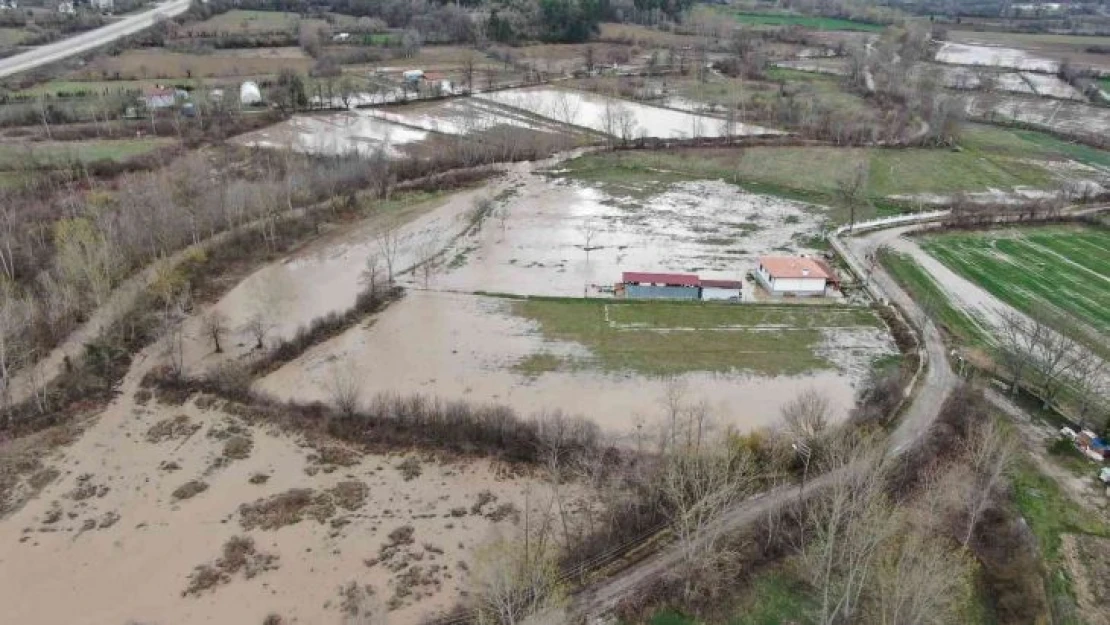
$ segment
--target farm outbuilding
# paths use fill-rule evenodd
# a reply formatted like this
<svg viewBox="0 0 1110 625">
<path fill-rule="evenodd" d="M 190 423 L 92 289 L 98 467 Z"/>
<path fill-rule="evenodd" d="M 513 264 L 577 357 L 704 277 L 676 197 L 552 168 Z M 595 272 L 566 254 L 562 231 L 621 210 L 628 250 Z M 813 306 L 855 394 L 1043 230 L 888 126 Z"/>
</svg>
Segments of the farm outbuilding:
<svg viewBox="0 0 1110 625">
<path fill-rule="evenodd" d="M 680 299 L 697 300 L 700 296 L 699 279 L 697 275 L 689 274 L 631 272 L 623 272 L 621 283 L 617 287 L 617 294 L 630 298 L 643 299 Z"/>
<path fill-rule="evenodd" d="M 824 296 L 829 283 L 835 284 L 836 280 L 827 264 L 809 257 L 799 256 L 764 256 L 759 258 L 759 264 L 754 276 L 772 296 Z"/>
<path fill-rule="evenodd" d="M 705 279 L 700 279 L 701 299 L 708 301 L 740 301 L 742 298 L 742 282 L 733 280 Z"/>
</svg>

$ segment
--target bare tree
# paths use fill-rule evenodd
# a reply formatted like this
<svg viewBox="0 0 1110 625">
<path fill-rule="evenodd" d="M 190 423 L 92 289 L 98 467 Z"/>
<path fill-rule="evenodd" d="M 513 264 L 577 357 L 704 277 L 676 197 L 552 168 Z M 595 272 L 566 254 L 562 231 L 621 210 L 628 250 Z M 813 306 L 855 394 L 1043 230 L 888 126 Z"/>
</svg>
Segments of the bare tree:
<svg viewBox="0 0 1110 625">
<path fill-rule="evenodd" d="M 586 254 L 587 262 L 588 262 L 590 252 L 594 249 L 593 242 L 597 235 L 599 229 L 597 221 L 592 218 L 587 218 L 578 228 L 580 234 L 583 238 L 583 248 Z"/>
<path fill-rule="evenodd" d="M 1005 310 L 1000 315 L 1001 323 L 997 326 L 996 342 L 994 348 L 995 357 L 1010 373 L 1010 395 L 1016 394 L 1028 370 L 1044 334 L 1050 331 L 1046 325 L 1011 310 Z"/>
<path fill-rule="evenodd" d="M 439 256 L 443 248 L 442 244 L 440 241 L 439 233 L 429 233 L 421 242 L 415 250 L 416 256 L 417 267 L 422 277 L 425 290 L 429 287 L 430 280 L 439 270 Z"/>
<path fill-rule="evenodd" d="M 756 471 L 751 455 L 721 441 L 696 454 L 690 449 L 675 450 L 667 456 L 660 480 L 660 488 L 668 502 L 670 526 L 676 537 L 682 551 L 685 570 L 680 573 L 685 582 L 687 596 L 694 592 L 703 567 L 713 567 L 726 559 L 727 555 L 723 548 L 724 524 L 718 522 L 722 515 L 754 491 Z"/>
<path fill-rule="evenodd" d="M 565 604 L 565 592 L 560 584 L 555 550 L 550 543 L 545 524 L 536 530 L 524 529 L 520 535 L 499 537 L 478 549 L 471 575 L 471 594 L 479 625 L 524 625 L 533 617 L 557 611 Z"/>
<path fill-rule="evenodd" d="M 388 283 L 393 284 L 395 276 L 394 269 L 400 245 L 400 230 L 399 226 L 396 222 L 390 221 L 382 226 L 377 235 L 376 240 L 381 255 L 386 265 Z"/>
<path fill-rule="evenodd" d="M 975 481 L 967 487 L 967 527 L 961 542 L 966 546 L 970 543 L 980 516 L 995 491 L 1003 482 L 1017 451 L 1016 441 L 994 416 L 986 414 L 975 424 L 967 441 L 965 451 Z"/>
<path fill-rule="evenodd" d="M 371 296 L 377 295 L 378 282 L 380 278 L 380 264 L 381 258 L 379 254 L 371 250 L 367 255 L 363 270 L 360 275 L 359 282 L 370 291 Z"/>
<path fill-rule="evenodd" d="M 255 348 L 260 350 L 264 348 L 264 340 L 272 326 L 262 313 L 256 313 L 248 318 L 243 328 L 255 341 Z"/>
<path fill-rule="evenodd" d="M 868 184 L 868 162 L 860 162 L 849 175 L 839 181 L 837 185 L 837 194 L 841 202 L 849 211 L 849 228 L 853 228 L 856 221 L 856 209 L 864 195 Z"/>
<path fill-rule="evenodd" d="M 334 404 L 344 415 L 350 417 L 357 413 L 361 402 L 361 390 L 355 374 L 353 363 L 333 364 L 328 389 Z"/>
<path fill-rule="evenodd" d="M 815 439 L 827 429 L 830 410 L 828 398 L 814 389 L 806 389 L 785 405 L 780 411 L 787 428 L 792 436 L 807 443 Z"/>
<path fill-rule="evenodd" d="M 228 319 L 226 315 L 218 310 L 211 310 L 202 317 L 202 325 L 204 334 L 209 338 L 213 345 L 213 348 L 216 353 L 223 353 L 221 338 L 226 334 L 228 325 Z"/>
</svg>

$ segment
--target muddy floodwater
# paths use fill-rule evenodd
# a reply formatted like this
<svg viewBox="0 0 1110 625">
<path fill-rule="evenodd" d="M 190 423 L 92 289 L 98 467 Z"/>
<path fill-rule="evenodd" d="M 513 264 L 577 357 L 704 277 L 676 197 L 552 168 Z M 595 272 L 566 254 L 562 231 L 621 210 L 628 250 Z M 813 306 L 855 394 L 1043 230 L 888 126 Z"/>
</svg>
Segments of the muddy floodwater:
<svg viewBox="0 0 1110 625">
<path fill-rule="evenodd" d="M 520 109 L 558 122 L 587 128 L 608 134 L 630 138 L 648 137 L 657 138 L 678 138 L 778 134 L 775 130 L 739 123 L 726 125 L 723 119 L 651 106 L 594 93 L 546 87 L 535 87 L 500 91 L 476 95 L 477 98 Z"/>
<path fill-rule="evenodd" d="M 455 293 L 413 291 L 383 313 L 370 326 L 357 327 L 317 347 L 259 382 L 257 388 L 282 399 L 330 401 L 339 376 L 352 375 L 359 381 L 364 401 L 379 392 L 419 393 L 442 398 L 505 404 L 526 415 L 559 410 L 593 419 L 606 431 L 630 441 L 639 434 L 648 436 L 662 425 L 665 379 L 630 373 L 609 373 L 595 370 L 547 372 L 534 377 L 515 372 L 511 366 L 539 350 L 562 355 L 581 355 L 584 348 L 578 344 L 545 341 L 534 324 L 512 314 L 507 300 Z M 829 398 L 837 419 L 845 416 L 864 372 L 838 368 L 809 375 L 766 377 L 742 374 L 687 373 L 682 377 L 687 402 L 706 401 L 717 427 L 733 426 L 743 430 L 777 423 L 781 407 L 803 389 L 814 388 Z M 889 341 L 879 340 L 868 353 L 857 354 L 863 362 L 890 351 Z"/>
<path fill-rule="evenodd" d="M 448 267 L 432 280 L 433 287 L 466 291 L 490 291 L 529 295 L 578 296 L 597 293 L 599 286 L 612 286 L 624 271 L 691 272 L 709 278 L 741 280 L 757 266 L 757 256 L 773 253 L 816 253 L 809 245 L 825 229 L 824 211 L 812 205 L 748 193 L 729 183 L 708 180 L 677 183 L 661 194 L 639 199 L 609 195 L 600 189 L 573 182 L 556 181 L 534 174 L 519 178 L 512 188 L 516 194 L 499 207 L 476 236 L 461 239 L 445 256 Z"/>
</svg>

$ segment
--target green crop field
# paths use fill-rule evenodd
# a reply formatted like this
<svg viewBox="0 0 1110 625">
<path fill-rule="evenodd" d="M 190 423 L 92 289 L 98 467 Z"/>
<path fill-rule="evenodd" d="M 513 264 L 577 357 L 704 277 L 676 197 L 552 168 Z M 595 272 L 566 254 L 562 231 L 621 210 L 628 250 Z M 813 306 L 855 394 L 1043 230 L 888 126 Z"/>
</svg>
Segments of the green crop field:
<svg viewBox="0 0 1110 625">
<path fill-rule="evenodd" d="M 816 353 L 823 341 L 823 330 L 833 328 L 883 327 L 881 320 L 868 308 L 825 305 L 706 304 L 700 303 L 596 300 L 529 299 L 513 302 L 515 314 L 537 322 L 544 337 L 580 343 L 591 351 L 593 357 L 587 362 L 565 363 L 547 353 L 536 354 L 519 363 L 517 369 L 525 373 L 537 374 L 567 365 L 652 374 L 666 374 L 693 371 L 750 371 L 772 375 L 801 373 L 831 368 L 832 364 Z"/>
<path fill-rule="evenodd" d="M 147 153 L 174 143 L 174 139 L 158 138 L 146 138 L 144 139 L 109 140 L 98 140 L 69 142 L 6 143 L 0 147 L 0 169 L 9 170 L 22 166 L 55 166 L 73 162 L 82 162 L 86 163 L 103 160 L 121 160 Z"/>
<path fill-rule="evenodd" d="M 756 26 L 790 26 L 794 25 L 816 30 L 831 30 L 877 32 L 883 30 L 885 26 L 878 24 L 874 24 L 842 19 L 782 13 L 760 13 L 732 12 L 735 20 L 741 23 Z"/>
<path fill-rule="evenodd" d="M 1087 328 L 1063 330 L 1101 352 L 1106 352 L 1105 337 L 1110 335 L 1110 231 L 1105 229 L 1052 226 L 964 233 L 949 233 L 923 238 L 922 245 L 927 251 L 952 269 L 1017 309 L 1029 313 L 1043 310 L 1046 305 L 1061 311 Z"/>
<path fill-rule="evenodd" d="M 196 31 L 238 33 L 243 34 L 294 30 L 301 20 L 299 13 L 289 13 L 274 11 L 248 10 L 240 10 L 236 9 L 212 17 L 193 26 Z M 324 24 L 323 20 L 308 20 L 314 23 Z"/>
</svg>

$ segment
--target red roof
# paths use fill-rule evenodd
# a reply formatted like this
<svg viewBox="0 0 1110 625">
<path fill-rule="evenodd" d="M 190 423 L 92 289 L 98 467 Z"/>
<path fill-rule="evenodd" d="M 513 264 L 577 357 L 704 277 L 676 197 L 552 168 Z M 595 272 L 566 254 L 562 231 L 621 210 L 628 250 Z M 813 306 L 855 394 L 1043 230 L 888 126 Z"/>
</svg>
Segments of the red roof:
<svg viewBox="0 0 1110 625">
<path fill-rule="evenodd" d="M 772 278 L 823 278 L 827 280 L 832 278 L 819 263 L 808 257 L 776 256 L 764 256 L 759 258 L 759 263 Z"/>
<path fill-rule="evenodd" d="M 700 279 L 700 286 L 712 288 L 733 289 L 742 289 L 743 285 L 741 281 L 712 279 Z"/>
<path fill-rule="evenodd" d="M 622 272 L 622 283 L 637 283 L 658 284 L 682 286 L 695 287 L 699 286 L 699 280 L 698 276 L 691 274 L 657 273 L 638 272 Z"/>
</svg>

